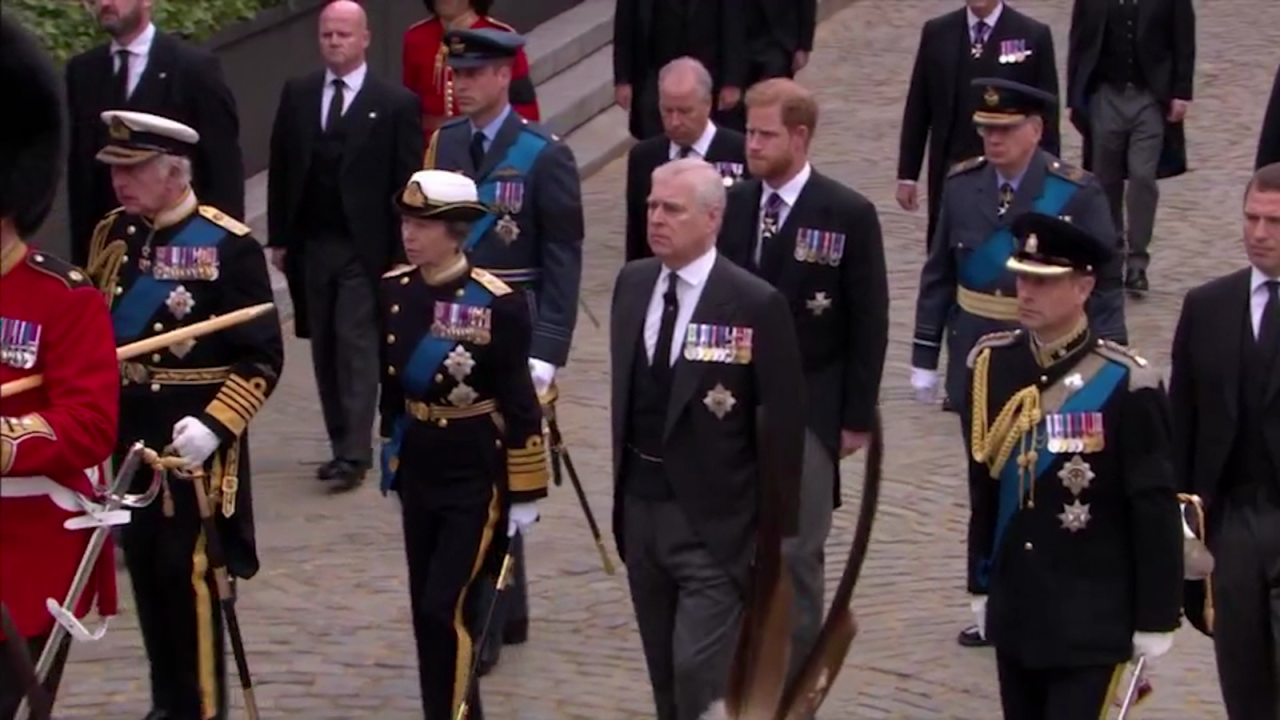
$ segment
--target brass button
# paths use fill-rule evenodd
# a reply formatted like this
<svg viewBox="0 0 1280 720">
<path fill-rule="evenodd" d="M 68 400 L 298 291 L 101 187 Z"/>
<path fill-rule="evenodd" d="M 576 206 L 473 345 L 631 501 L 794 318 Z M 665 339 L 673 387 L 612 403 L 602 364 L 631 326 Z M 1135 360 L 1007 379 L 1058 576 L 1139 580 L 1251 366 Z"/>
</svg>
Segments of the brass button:
<svg viewBox="0 0 1280 720">
<path fill-rule="evenodd" d="M 434 377 L 434 381 L 435 383 L 439 383 L 443 382 L 444 378 L 443 374 L 437 373 Z"/>
<path fill-rule="evenodd" d="M 387 371 L 388 375 L 393 376 L 397 375 L 396 374 L 396 368 L 393 366 L 388 366 Z"/>
<path fill-rule="evenodd" d="M 154 363 L 159 363 L 162 359 L 161 353 L 153 353 L 151 358 Z"/>
<path fill-rule="evenodd" d="M 396 341 L 396 336 L 392 333 L 388 333 L 386 341 L 389 344 L 394 344 Z"/>
<path fill-rule="evenodd" d="M 461 297 L 465 294 L 463 293 L 465 292 L 463 288 L 460 288 L 455 291 L 455 296 L 457 297 Z"/>
<path fill-rule="evenodd" d="M 133 225 L 129 225 L 126 229 L 126 233 L 130 235 L 132 235 L 136 233 L 136 227 Z"/>
<path fill-rule="evenodd" d="M 400 284 L 403 285 L 407 285 L 410 281 L 409 276 L 405 276 L 400 279 Z"/>
<path fill-rule="evenodd" d="M 158 383 L 152 383 L 150 386 L 150 390 L 155 393 L 160 391 L 161 387 Z"/>
<path fill-rule="evenodd" d="M 1040 383 L 1046 383 L 1049 381 L 1048 380 L 1047 376 L 1041 376 L 1040 379 Z"/>
<path fill-rule="evenodd" d="M 117 285 L 114 289 L 114 294 L 118 296 L 122 294 L 123 293 L 123 289 L 121 286 Z"/>
<path fill-rule="evenodd" d="M 392 314 L 397 314 L 400 310 L 400 306 L 397 304 L 393 304 L 390 308 L 391 315 Z"/>
<path fill-rule="evenodd" d="M 1027 504 L 1027 509 L 1034 509 L 1035 505 L 1034 501 L 1029 501 Z"/>
<path fill-rule="evenodd" d="M 446 427 L 448 424 L 448 420 L 445 418 L 441 418 L 437 420 L 437 425 L 442 428 Z"/>
<path fill-rule="evenodd" d="M 164 328 L 162 323 L 157 322 L 153 326 L 153 331 L 157 332 L 161 332 Z"/>
<path fill-rule="evenodd" d="M 121 262 L 124 263 L 128 263 L 129 259 L 129 255 L 123 255 L 122 258 Z"/>
<path fill-rule="evenodd" d="M 1029 551 L 1033 550 L 1034 548 L 1033 544 L 1029 541 L 1024 544 L 1024 550 Z"/>
<path fill-rule="evenodd" d="M 495 442 L 495 447 L 499 449 L 503 448 L 503 444 L 500 439 L 496 439 Z"/>
</svg>

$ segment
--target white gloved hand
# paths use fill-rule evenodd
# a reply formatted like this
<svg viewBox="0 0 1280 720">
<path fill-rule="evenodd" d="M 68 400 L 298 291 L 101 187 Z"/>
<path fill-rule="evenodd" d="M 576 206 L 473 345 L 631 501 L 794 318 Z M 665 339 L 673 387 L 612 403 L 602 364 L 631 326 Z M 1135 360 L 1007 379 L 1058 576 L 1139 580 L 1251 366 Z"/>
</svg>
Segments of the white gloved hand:
<svg viewBox="0 0 1280 720">
<path fill-rule="evenodd" d="M 1134 658 L 1145 657 L 1151 660 L 1157 659 L 1169 652 L 1173 644 L 1174 633 L 1170 632 L 1164 633 L 1135 632 L 1132 641 Z"/>
<path fill-rule="evenodd" d="M 540 397 L 546 394 L 554 381 L 556 372 L 556 367 L 552 364 L 536 358 L 529 358 L 528 365 L 533 384 L 536 392 Z"/>
<path fill-rule="evenodd" d="M 172 437 L 172 444 L 176 452 L 188 463 L 192 465 L 202 465 L 220 445 L 220 441 L 216 434 L 202 422 L 194 417 L 188 416 L 181 419 L 174 425 Z"/>
<path fill-rule="evenodd" d="M 508 536 L 512 537 L 517 533 L 526 534 L 533 524 L 539 520 L 539 513 L 536 502 L 513 503 L 509 511 L 508 530 Z"/>
<path fill-rule="evenodd" d="M 938 374 L 936 370 L 929 370 L 912 367 L 910 384 L 915 392 L 915 398 L 917 402 L 927 405 L 932 405 L 936 403 L 937 395 Z"/>
<path fill-rule="evenodd" d="M 975 618 L 975 625 L 980 636 L 985 640 L 986 638 L 986 622 L 987 596 L 970 595 L 970 606 Z"/>
</svg>

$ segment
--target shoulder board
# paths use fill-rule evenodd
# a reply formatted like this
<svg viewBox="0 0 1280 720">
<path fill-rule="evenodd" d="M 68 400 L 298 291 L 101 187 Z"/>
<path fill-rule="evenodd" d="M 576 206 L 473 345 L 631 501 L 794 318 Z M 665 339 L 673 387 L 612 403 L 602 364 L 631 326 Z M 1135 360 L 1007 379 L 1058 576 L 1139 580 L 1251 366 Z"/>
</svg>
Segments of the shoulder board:
<svg viewBox="0 0 1280 720">
<path fill-rule="evenodd" d="M 512 293 L 512 288 L 503 281 L 486 270 L 479 268 L 472 268 L 471 273 L 471 277 L 483 286 L 496 297 L 500 297 Z"/>
<path fill-rule="evenodd" d="M 498 20 L 490 16 L 484 15 L 482 19 L 497 28 L 510 32 L 517 32 L 514 27 L 504 22 Z"/>
<path fill-rule="evenodd" d="M 1131 348 L 1109 340 L 1099 339 L 1094 349 L 1097 354 L 1108 360 L 1124 366 L 1129 370 L 1128 386 L 1130 390 L 1161 387 L 1163 383 L 1163 378 L 1160 372 L 1145 359 L 1139 355 Z"/>
<path fill-rule="evenodd" d="M 555 142 L 560 142 L 561 138 L 538 123 L 529 121 L 527 118 L 519 117 L 523 125 L 523 129 L 539 137 Z"/>
<path fill-rule="evenodd" d="M 201 216 L 213 223 L 226 230 L 233 235 L 242 236 L 248 235 L 251 231 L 249 227 L 212 206 L 206 205 L 200 205 L 198 211 Z"/>
<path fill-rule="evenodd" d="M 1084 184 L 1092 175 L 1081 168 L 1059 160 L 1055 159 L 1049 162 L 1047 168 L 1049 173 L 1067 180 L 1076 184 Z"/>
<path fill-rule="evenodd" d="M 26 262 L 33 269 L 57 279 L 69 288 L 92 286 L 85 272 L 69 262 L 59 257 L 43 252 L 33 252 L 27 255 Z"/>
<path fill-rule="evenodd" d="M 979 354 L 985 349 L 1010 346 L 1016 343 L 1022 334 L 1022 330 L 1009 330 L 990 333 L 979 338 L 967 356 L 966 364 L 969 368 L 973 367 Z"/>
<path fill-rule="evenodd" d="M 383 279 L 395 278 L 405 274 L 415 268 L 415 266 L 411 264 L 400 264 L 390 270 L 382 275 Z"/>
<path fill-rule="evenodd" d="M 981 167 L 986 164 L 986 160 L 985 156 L 977 156 L 958 163 L 952 166 L 948 173 L 948 177 L 959 175 Z"/>
</svg>

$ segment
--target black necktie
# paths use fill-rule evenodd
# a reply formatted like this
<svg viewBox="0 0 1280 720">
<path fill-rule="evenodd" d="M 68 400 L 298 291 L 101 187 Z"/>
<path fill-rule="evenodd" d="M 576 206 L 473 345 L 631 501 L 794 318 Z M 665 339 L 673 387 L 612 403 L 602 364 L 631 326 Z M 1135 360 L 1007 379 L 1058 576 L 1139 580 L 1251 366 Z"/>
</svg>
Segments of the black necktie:
<svg viewBox="0 0 1280 720">
<path fill-rule="evenodd" d="M 116 71 L 114 75 L 114 80 L 119 101 L 123 103 L 128 100 L 129 94 L 128 82 L 129 72 L 129 61 L 130 51 L 121 49 L 115 52 L 118 61 Z"/>
<path fill-rule="evenodd" d="M 327 112 L 325 127 L 325 132 L 330 132 L 335 129 L 343 114 L 344 96 L 344 91 L 345 83 L 340 79 L 335 79 L 331 82 L 334 90 Z"/>
<path fill-rule="evenodd" d="M 474 168 L 478 171 L 486 154 L 484 144 L 485 137 L 483 132 L 478 131 L 473 134 L 469 148 L 470 156 Z"/>
<path fill-rule="evenodd" d="M 1264 306 L 1257 339 L 1263 362 L 1263 367 L 1275 371 L 1280 371 L 1280 307 L 1280 280 L 1269 280 L 1264 285 L 1268 294 L 1268 298 Z"/>
<path fill-rule="evenodd" d="M 998 216 L 1004 217 L 1011 206 L 1014 196 L 1015 191 L 1013 187 L 1010 183 L 1003 183 L 999 189 L 999 193 Z"/>
<path fill-rule="evenodd" d="M 659 331 L 651 364 L 654 373 L 661 383 L 669 377 L 671 370 L 670 356 L 676 320 L 679 308 L 676 291 L 678 279 L 678 275 L 674 272 L 669 272 L 667 280 L 667 288 L 663 298 L 663 309 Z"/>
<path fill-rule="evenodd" d="M 682 159 L 687 158 L 692 154 L 693 150 L 690 146 L 681 146 L 678 152 L 678 157 Z"/>
</svg>

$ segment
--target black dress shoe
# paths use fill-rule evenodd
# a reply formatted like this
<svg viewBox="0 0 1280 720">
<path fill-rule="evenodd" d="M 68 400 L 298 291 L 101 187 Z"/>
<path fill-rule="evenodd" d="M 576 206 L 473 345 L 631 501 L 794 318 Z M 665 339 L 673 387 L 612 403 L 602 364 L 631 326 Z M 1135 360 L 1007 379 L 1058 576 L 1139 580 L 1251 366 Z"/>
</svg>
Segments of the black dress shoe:
<svg viewBox="0 0 1280 720">
<path fill-rule="evenodd" d="M 336 463 L 335 472 L 331 479 L 331 491 L 340 493 L 354 490 L 362 484 L 366 474 L 365 468 L 345 460 L 341 460 Z"/>
<path fill-rule="evenodd" d="M 320 480 L 331 480 L 335 477 L 342 461 L 335 459 L 331 459 L 320 466 L 316 471 L 316 478 Z"/>
<path fill-rule="evenodd" d="M 1125 289 L 1132 295 L 1136 297 L 1143 297 L 1149 290 L 1149 283 L 1145 269 L 1134 268 L 1126 271 L 1125 282 L 1124 280 Z"/>
<path fill-rule="evenodd" d="M 524 644 L 528 639 L 528 619 L 509 623 L 505 626 L 502 637 L 504 645 L 517 645 Z"/>
<path fill-rule="evenodd" d="M 958 635 L 957 640 L 958 644 L 964 647 L 986 647 L 991 645 L 990 641 L 985 638 L 980 634 L 976 625 L 972 625 L 962 630 Z"/>
<path fill-rule="evenodd" d="M 144 716 L 143 720 L 170 720 L 170 716 L 166 710 L 152 708 L 152 710 L 148 712 L 146 716 Z"/>
<path fill-rule="evenodd" d="M 954 404 L 949 396 L 944 396 L 941 406 L 942 412 L 954 413 L 958 413 L 960 409 Z"/>
</svg>

